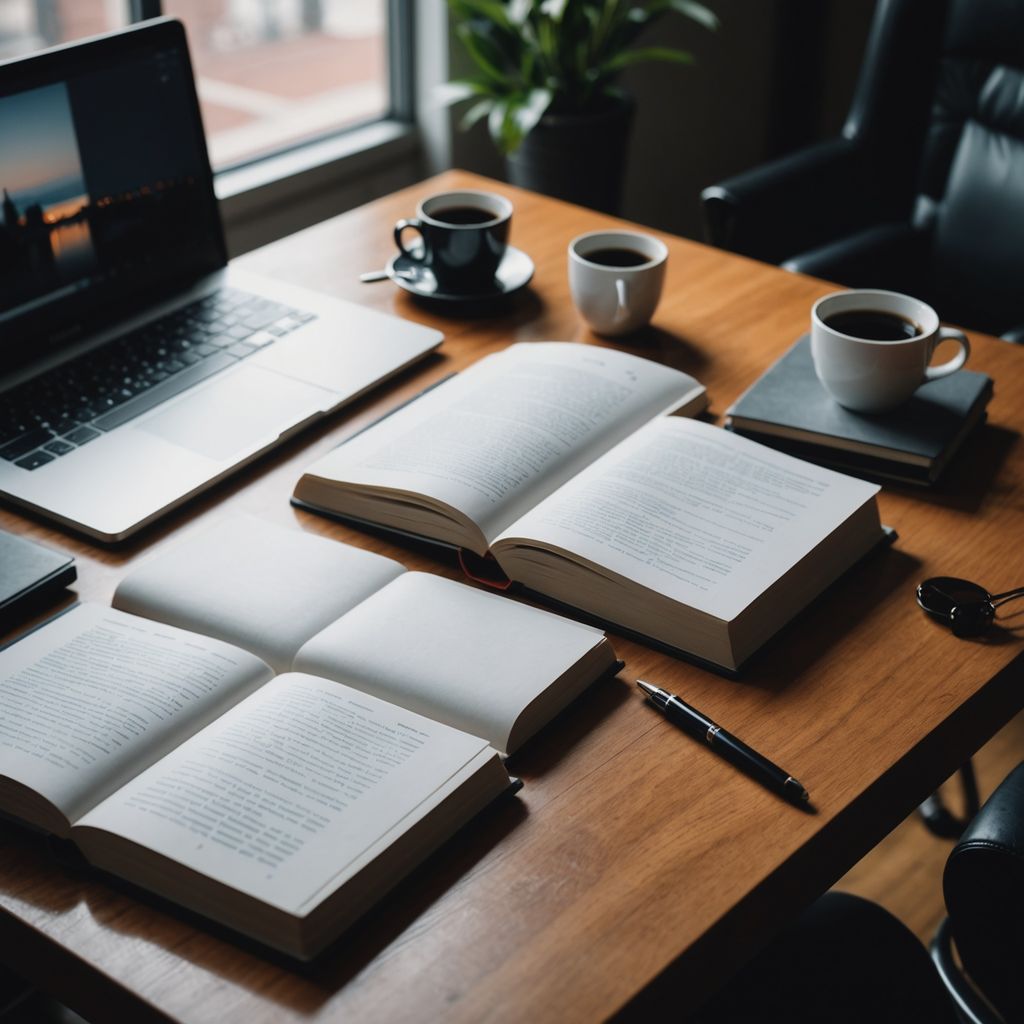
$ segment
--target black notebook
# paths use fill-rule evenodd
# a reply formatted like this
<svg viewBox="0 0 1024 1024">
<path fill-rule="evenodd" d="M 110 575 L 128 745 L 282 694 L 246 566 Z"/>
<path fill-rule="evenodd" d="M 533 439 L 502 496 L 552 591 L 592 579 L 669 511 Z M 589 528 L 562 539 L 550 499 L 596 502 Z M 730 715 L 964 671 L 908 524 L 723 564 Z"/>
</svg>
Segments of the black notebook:
<svg viewBox="0 0 1024 1024">
<path fill-rule="evenodd" d="M 727 410 L 727 428 L 795 455 L 856 473 L 927 485 L 935 481 L 976 424 L 982 420 L 993 391 L 991 378 L 983 374 L 964 370 L 921 386 L 911 399 L 898 409 L 882 414 L 855 413 L 842 407 L 825 391 L 814 371 L 809 336 L 805 335 Z"/>
<path fill-rule="evenodd" d="M 6 628 L 43 607 L 47 602 L 56 600 L 60 592 L 77 578 L 72 557 L 12 534 L 0 531 L 0 628 Z"/>
</svg>

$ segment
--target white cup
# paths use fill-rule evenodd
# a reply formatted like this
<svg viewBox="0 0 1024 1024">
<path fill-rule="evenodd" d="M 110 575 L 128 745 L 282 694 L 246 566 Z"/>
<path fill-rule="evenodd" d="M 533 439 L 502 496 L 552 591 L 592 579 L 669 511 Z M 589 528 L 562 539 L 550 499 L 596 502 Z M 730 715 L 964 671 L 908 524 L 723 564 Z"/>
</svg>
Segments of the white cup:
<svg viewBox="0 0 1024 1024">
<path fill-rule="evenodd" d="M 596 333 L 612 336 L 626 334 L 643 326 L 651 319 L 661 296 L 668 250 L 660 240 L 648 234 L 628 231 L 594 231 L 573 238 L 568 250 L 568 268 L 570 289 L 576 308 Z M 614 256 L 617 252 L 622 257 L 617 263 Z"/>
<path fill-rule="evenodd" d="M 947 376 L 957 371 L 966 363 L 970 351 L 968 339 L 958 330 L 941 327 L 936 312 L 927 304 L 910 296 L 883 290 L 852 290 L 827 295 L 814 304 L 811 316 L 811 348 L 816 374 L 824 387 L 841 406 L 860 412 L 881 412 L 895 408 L 907 400 L 921 384 Z M 837 329 L 835 317 L 856 312 L 894 315 L 917 327 L 913 336 L 891 340 L 863 337 Z M 957 340 L 961 351 L 947 362 L 935 367 L 929 365 L 936 346 L 945 339 Z M 848 320 L 845 329 L 853 329 Z"/>
</svg>

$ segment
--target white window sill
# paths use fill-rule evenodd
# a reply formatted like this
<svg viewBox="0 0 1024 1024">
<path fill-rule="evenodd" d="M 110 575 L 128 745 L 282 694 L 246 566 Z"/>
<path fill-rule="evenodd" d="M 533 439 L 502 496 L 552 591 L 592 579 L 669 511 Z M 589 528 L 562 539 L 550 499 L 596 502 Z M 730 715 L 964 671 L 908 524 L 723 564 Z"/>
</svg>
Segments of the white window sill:
<svg viewBox="0 0 1024 1024">
<path fill-rule="evenodd" d="M 421 146 L 419 134 L 410 123 L 394 120 L 382 120 L 215 175 L 215 191 L 218 198 L 230 254 L 237 255 L 415 181 L 420 175 Z"/>
</svg>

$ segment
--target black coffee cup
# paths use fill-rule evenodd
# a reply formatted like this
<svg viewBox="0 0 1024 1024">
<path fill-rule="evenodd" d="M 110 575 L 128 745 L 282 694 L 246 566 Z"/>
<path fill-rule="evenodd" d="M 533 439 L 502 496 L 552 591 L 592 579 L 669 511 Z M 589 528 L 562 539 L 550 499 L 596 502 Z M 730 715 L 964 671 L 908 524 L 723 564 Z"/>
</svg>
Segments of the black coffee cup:
<svg viewBox="0 0 1024 1024">
<path fill-rule="evenodd" d="M 502 196 L 489 192 L 466 190 L 435 194 L 419 203 L 416 218 L 399 220 L 394 229 L 395 243 L 404 256 L 431 269 L 441 289 L 466 292 L 486 289 L 493 284 L 496 271 L 506 251 L 513 204 Z M 403 232 L 414 228 L 422 237 L 422 249 L 408 249 L 403 241 Z"/>
</svg>

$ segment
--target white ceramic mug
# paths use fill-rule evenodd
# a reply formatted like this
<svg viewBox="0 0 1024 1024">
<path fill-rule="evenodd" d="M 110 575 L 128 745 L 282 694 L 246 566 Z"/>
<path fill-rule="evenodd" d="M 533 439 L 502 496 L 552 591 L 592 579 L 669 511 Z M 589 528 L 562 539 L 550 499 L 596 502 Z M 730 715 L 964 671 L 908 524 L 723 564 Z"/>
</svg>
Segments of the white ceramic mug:
<svg viewBox="0 0 1024 1024">
<path fill-rule="evenodd" d="M 649 234 L 627 231 L 594 231 L 573 238 L 568 250 L 568 267 L 570 291 L 577 309 L 595 332 L 609 336 L 621 335 L 637 329 L 649 322 L 660 300 L 668 252 L 664 243 Z M 620 254 L 619 262 L 607 262 L 616 258 L 614 254 Z"/>
<path fill-rule="evenodd" d="M 961 331 L 941 326 L 936 312 L 927 304 L 910 296 L 883 290 L 852 290 L 827 295 L 814 304 L 811 316 L 811 348 L 816 374 L 824 387 L 841 406 L 860 412 L 882 412 L 895 408 L 907 400 L 921 384 L 953 374 L 966 363 L 970 350 L 968 340 Z M 871 312 L 895 316 L 917 327 L 914 336 L 883 340 L 860 337 L 835 328 L 835 318 L 841 314 L 866 313 Z M 959 342 L 961 352 L 940 366 L 929 366 L 935 348 L 946 338 Z"/>
</svg>

